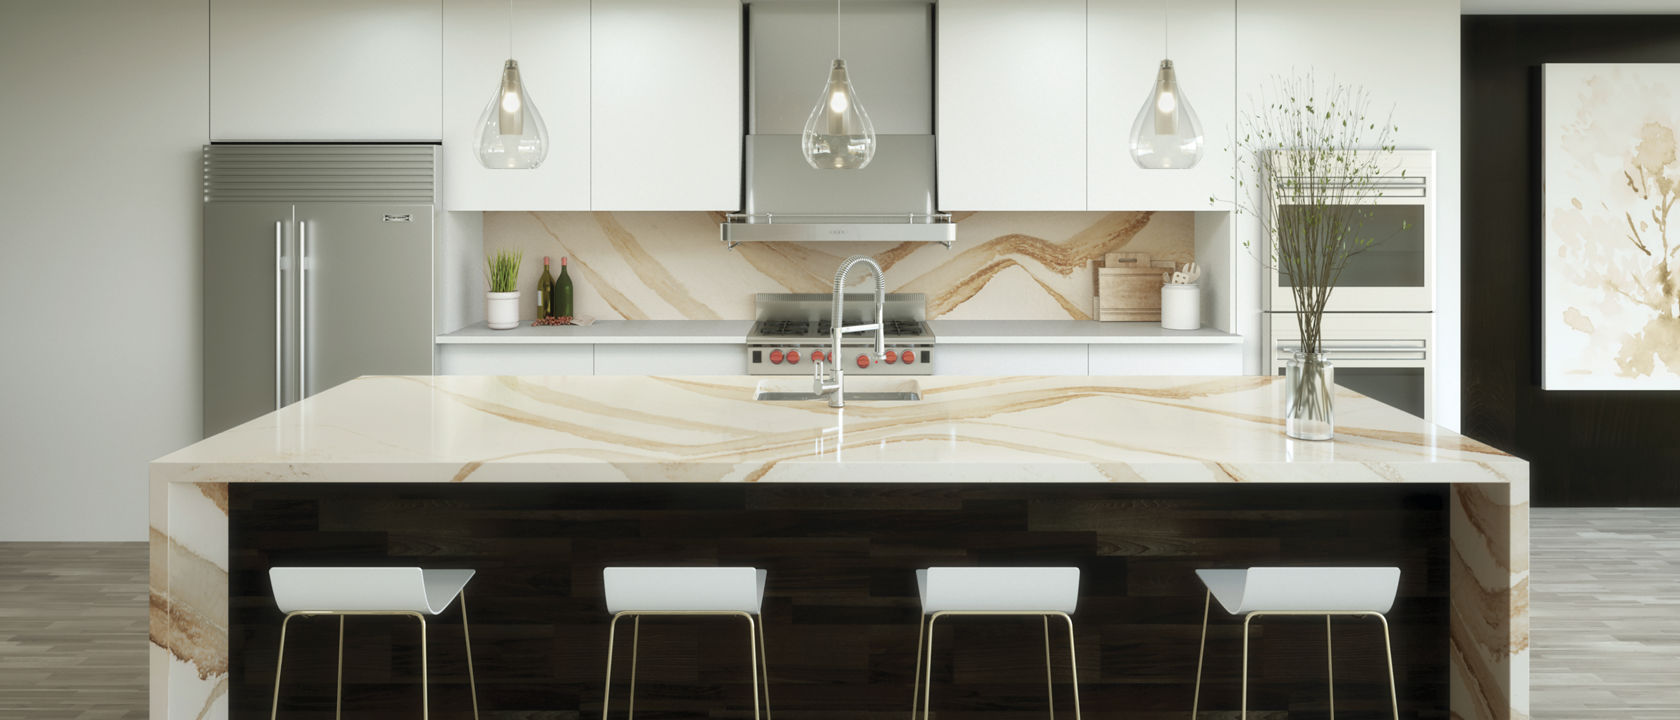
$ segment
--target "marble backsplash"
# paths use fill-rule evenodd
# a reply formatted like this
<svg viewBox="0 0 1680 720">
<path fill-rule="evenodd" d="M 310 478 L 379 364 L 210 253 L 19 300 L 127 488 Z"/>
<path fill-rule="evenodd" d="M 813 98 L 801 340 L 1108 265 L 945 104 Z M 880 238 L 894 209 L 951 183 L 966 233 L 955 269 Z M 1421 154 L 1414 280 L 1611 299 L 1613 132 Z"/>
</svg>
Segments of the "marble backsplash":
<svg viewBox="0 0 1680 720">
<path fill-rule="evenodd" d="M 1184 263 L 1194 259 L 1194 213 L 1179 212 L 991 212 L 958 214 L 958 241 L 953 248 L 924 243 L 745 243 L 729 251 L 717 239 L 722 213 L 490 212 L 482 220 L 486 252 L 517 248 L 526 256 L 519 287 L 533 298 L 543 255 L 552 257 L 556 274 L 561 255 L 570 259 L 575 311 L 601 319 L 752 319 L 756 292 L 829 292 L 836 267 L 844 257 L 860 253 L 872 255 L 886 270 L 888 291 L 925 293 L 930 319 L 1090 319 L 1092 287 L 1090 262 L 1116 251 L 1147 252 L 1155 259 Z M 523 303 L 522 320 L 535 317 L 535 300 Z"/>
</svg>

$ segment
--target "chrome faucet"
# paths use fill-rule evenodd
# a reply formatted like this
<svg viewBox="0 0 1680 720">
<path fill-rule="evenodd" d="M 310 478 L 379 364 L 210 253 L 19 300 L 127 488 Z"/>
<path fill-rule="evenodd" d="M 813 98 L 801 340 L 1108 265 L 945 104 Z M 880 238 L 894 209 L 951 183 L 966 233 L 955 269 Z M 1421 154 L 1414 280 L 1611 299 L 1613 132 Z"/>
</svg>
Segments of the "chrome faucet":
<svg viewBox="0 0 1680 720">
<path fill-rule="evenodd" d="M 869 256 L 857 255 L 846 258 L 840 265 L 835 275 L 831 322 L 832 334 L 832 345 L 826 359 L 833 364 L 832 377 L 826 372 L 824 360 L 820 359 L 814 364 L 813 392 L 818 395 L 829 395 L 829 407 L 840 408 L 844 406 L 843 372 L 839 359 L 842 339 L 844 334 L 875 331 L 875 349 L 870 355 L 872 361 L 881 361 L 885 353 L 885 326 L 884 319 L 885 285 L 884 272 L 880 265 Z M 875 278 L 875 322 L 843 327 L 844 291 L 848 274 L 853 267 L 862 264 L 872 270 Z"/>
</svg>

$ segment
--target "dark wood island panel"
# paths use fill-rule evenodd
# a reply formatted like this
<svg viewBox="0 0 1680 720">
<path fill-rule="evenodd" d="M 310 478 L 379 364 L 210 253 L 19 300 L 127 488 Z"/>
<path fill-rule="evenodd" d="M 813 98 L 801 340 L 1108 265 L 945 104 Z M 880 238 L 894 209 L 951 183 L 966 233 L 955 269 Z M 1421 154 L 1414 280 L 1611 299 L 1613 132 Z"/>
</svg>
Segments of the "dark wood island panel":
<svg viewBox="0 0 1680 720">
<path fill-rule="evenodd" d="M 482 718 L 595 718 L 600 712 L 607 622 L 599 571 L 608 564 L 753 565 L 770 570 L 765 609 L 773 713 L 785 720 L 903 720 L 909 708 L 917 609 L 912 569 L 932 565 L 1072 564 L 1082 568 L 1080 610 L 1075 614 L 1082 706 L 1086 717 L 1183 718 L 1188 714 L 1204 598 L 1193 568 L 1266 564 L 1390 564 L 1402 567 L 1401 599 L 1391 614 L 1403 718 L 1449 718 L 1449 486 L 1443 485 L 1045 484 L 929 485 L 733 484 L 255 484 L 229 485 L 229 637 L 231 718 L 268 718 L 280 617 L 268 592 L 267 567 L 290 564 L 396 564 L 477 569 L 468 590 Z M 941 720 L 1039 720 L 1045 717 L 1044 642 L 1036 620 L 968 620 L 939 631 L 932 707 Z M 643 628 L 636 714 L 649 718 L 751 718 L 743 633 L 727 621 L 648 621 Z M 346 635 L 345 712 L 358 718 L 412 718 L 419 712 L 419 649 L 412 621 L 352 618 Z M 1327 717 L 1322 621 L 1267 620 L 1255 624 L 1251 706 L 1273 719 Z M 293 623 L 281 715 L 295 720 L 332 717 L 336 622 Z M 1370 622 L 1338 621 L 1335 633 L 1337 710 L 1347 717 L 1387 717 L 1387 697 L 1380 629 Z M 457 608 L 431 624 L 432 704 L 437 718 L 470 714 Z M 1215 607 L 1202 707 L 1235 716 L 1240 666 L 1240 625 Z M 623 718 L 628 666 L 621 652 L 613 717 Z M 1070 688 L 1057 684 L 1056 712 L 1072 718 Z M 1057 678 L 1065 677 L 1066 653 L 1055 644 Z"/>
</svg>

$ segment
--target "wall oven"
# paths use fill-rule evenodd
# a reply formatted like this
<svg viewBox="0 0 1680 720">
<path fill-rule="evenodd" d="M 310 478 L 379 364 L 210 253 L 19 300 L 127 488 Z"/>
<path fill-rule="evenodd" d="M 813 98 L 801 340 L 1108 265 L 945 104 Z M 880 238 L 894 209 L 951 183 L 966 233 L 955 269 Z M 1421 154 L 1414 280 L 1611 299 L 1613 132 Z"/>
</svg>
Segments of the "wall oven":
<svg viewBox="0 0 1680 720">
<path fill-rule="evenodd" d="M 1329 193 L 1333 198 L 1343 192 L 1347 202 L 1366 206 L 1361 235 L 1377 241 L 1369 248 L 1350 259 L 1325 310 L 1332 312 L 1429 312 L 1433 310 L 1435 250 L 1434 217 L 1435 174 L 1433 150 L 1400 150 L 1378 159 L 1388 168 L 1366 190 L 1350 191 L 1334 178 L 1311 186 L 1305 179 L 1276 183 L 1292 191 L 1276 195 L 1274 212 L 1285 214 L 1300 211 L 1301 196 L 1316 192 Z M 1267 260 L 1268 309 L 1274 312 L 1294 312 L 1297 308 L 1287 279 Z"/>
<path fill-rule="evenodd" d="M 1323 347 L 1333 365 L 1337 384 L 1428 420 L 1432 420 L 1433 377 L 1431 364 L 1433 315 L 1426 313 L 1341 313 L 1325 315 L 1322 327 Z M 1266 317 L 1270 368 L 1276 374 L 1283 374 L 1286 361 L 1301 348 L 1300 334 L 1293 315 L 1267 313 Z"/>
</svg>

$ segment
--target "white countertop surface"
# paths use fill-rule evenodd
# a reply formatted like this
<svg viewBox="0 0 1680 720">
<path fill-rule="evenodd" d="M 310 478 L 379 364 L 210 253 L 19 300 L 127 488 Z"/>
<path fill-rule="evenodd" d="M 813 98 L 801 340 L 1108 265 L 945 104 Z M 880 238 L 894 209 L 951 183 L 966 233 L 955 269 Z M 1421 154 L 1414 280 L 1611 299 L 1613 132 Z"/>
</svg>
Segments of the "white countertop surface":
<svg viewBox="0 0 1680 720">
<path fill-rule="evenodd" d="M 483 321 L 436 338 L 437 344 L 702 344 L 709 343 L 742 344 L 752 325 L 752 321 L 664 320 L 599 320 L 589 326 L 550 326 L 534 327 L 524 320 L 518 328 L 507 330 L 490 330 Z"/>
<path fill-rule="evenodd" d="M 1105 322 L 1072 320 L 1040 321 L 933 320 L 928 322 L 939 344 L 1241 344 L 1242 336 L 1207 328 L 1191 331 L 1167 330 L 1153 322 Z"/>
<path fill-rule="evenodd" d="M 1276 377 L 998 377 L 848 378 L 849 391 L 894 389 L 914 382 L 923 399 L 905 402 L 852 401 L 840 411 L 822 401 L 770 402 L 754 400 L 755 389 L 809 390 L 809 378 L 602 376 L 526 377 L 460 376 L 373 376 L 358 378 L 171 454 L 151 464 L 154 482 L 1266 482 L 1440 483 L 1526 481 L 1526 462 L 1343 388 L 1337 394 L 1338 439 L 1329 443 L 1287 440 L 1282 429 L 1283 384 Z"/>
<path fill-rule="evenodd" d="M 928 322 L 938 343 L 951 344 L 1177 344 L 1192 345 L 1241 344 L 1241 336 L 1206 328 L 1194 331 L 1164 330 L 1158 323 L 1061 320 L 1041 321 L 1019 320 L 990 321 L 976 320 L 936 320 Z M 492 330 L 481 322 L 436 338 L 438 344 L 741 344 L 751 329 L 752 321 L 662 320 L 601 320 L 588 327 L 566 326 L 531 327 L 527 321 L 514 330 Z"/>
</svg>

